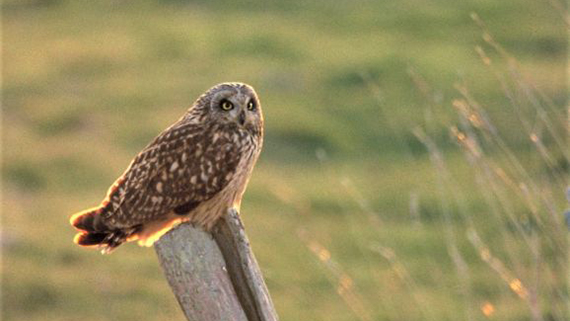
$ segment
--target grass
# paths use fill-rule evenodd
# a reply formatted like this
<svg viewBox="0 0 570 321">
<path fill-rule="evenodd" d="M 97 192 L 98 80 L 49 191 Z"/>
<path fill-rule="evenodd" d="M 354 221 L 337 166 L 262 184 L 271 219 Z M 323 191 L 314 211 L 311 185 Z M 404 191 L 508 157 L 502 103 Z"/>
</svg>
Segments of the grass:
<svg viewBox="0 0 570 321">
<path fill-rule="evenodd" d="M 281 320 L 565 320 L 569 314 L 568 233 L 563 224 L 568 164 L 566 111 L 567 97 L 567 27 L 561 14 L 548 0 L 399 2 L 293 1 L 124 1 L 6 0 L 3 4 L 3 92 L 2 317 L 6 320 L 184 320 L 150 249 L 126 245 L 108 257 L 72 245 L 74 231 L 67 223 L 70 214 L 99 203 L 107 188 L 148 141 L 178 118 L 201 92 L 220 81 L 238 80 L 253 84 L 261 96 L 266 120 L 266 144 L 242 206 L 245 224 Z"/>
</svg>

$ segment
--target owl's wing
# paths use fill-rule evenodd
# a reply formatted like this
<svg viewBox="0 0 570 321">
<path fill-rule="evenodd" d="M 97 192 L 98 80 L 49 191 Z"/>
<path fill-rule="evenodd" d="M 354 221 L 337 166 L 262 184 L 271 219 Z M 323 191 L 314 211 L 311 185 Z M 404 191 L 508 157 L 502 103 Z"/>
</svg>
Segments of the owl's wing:
<svg viewBox="0 0 570 321">
<path fill-rule="evenodd" d="M 240 154 L 238 148 L 229 135 L 218 134 L 219 128 L 208 128 L 198 124 L 175 124 L 166 130 L 151 142 L 133 161 L 125 173 L 117 182 L 110 192 L 108 197 L 112 213 L 108 218 L 121 225 L 134 225 L 144 223 L 155 219 L 175 209 L 184 210 L 186 205 L 188 210 L 211 198 L 223 189 L 234 176 L 240 159 Z"/>
</svg>

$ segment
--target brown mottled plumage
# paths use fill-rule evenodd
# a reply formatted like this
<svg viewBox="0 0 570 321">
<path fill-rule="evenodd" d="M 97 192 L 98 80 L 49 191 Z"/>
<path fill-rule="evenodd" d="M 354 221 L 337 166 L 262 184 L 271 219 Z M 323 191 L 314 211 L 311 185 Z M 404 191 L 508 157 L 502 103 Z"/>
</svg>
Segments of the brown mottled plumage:
<svg viewBox="0 0 570 321">
<path fill-rule="evenodd" d="M 221 215 L 231 207 L 239 208 L 250 174 L 261 150 L 263 139 L 263 117 L 257 95 L 252 87 L 239 83 L 225 83 L 215 86 L 199 97 L 185 115 L 158 136 L 136 156 L 122 176 L 118 178 L 108 192 L 100 206 L 72 215 L 70 223 L 79 230 L 74 241 L 81 246 L 97 246 L 107 253 L 126 241 L 138 240 L 139 244 L 149 246 L 174 225 L 183 221 L 191 221 L 209 230 Z"/>
</svg>

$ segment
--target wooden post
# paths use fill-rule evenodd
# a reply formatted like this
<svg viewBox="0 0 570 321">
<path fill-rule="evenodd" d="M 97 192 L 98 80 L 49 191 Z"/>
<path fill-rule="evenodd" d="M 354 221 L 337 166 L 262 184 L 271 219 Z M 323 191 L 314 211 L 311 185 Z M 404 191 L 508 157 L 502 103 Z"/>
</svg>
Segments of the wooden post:
<svg viewBox="0 0 570 321">
<path fill-rule="evenodd" d="M 232 209 L 217 224 L 211 234 L 185 223 L 171 230 L 155 243 L 155 250 L 168 282 L 188 321 L 217 321 L 221 320 L 236 321 L 279 321 L 259 268 L 251 249 L 238 212 Z"/>
</svg>

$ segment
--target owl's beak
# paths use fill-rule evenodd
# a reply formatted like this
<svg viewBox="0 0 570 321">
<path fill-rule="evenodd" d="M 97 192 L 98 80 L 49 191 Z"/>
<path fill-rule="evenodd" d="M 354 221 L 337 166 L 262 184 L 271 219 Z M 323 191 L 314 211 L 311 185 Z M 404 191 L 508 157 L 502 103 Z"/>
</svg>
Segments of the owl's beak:
<svg viewBox="0 0 570 321">
<path fill-rule="evenodd" d="M 245 126 L 244 125 L 246 121 L 246 116 L 244 111 L 241 111 L 238 117 L 238 121 L 241 126 Z"/>
</svg>

